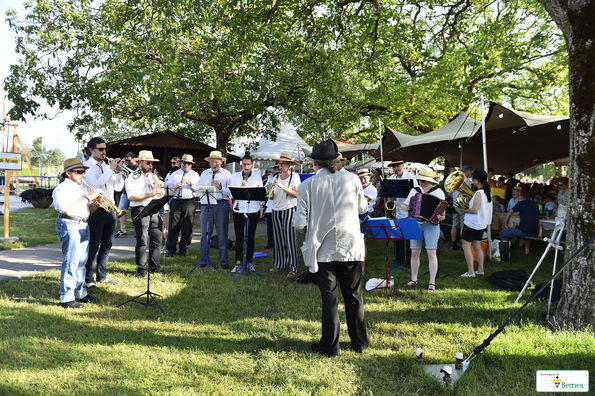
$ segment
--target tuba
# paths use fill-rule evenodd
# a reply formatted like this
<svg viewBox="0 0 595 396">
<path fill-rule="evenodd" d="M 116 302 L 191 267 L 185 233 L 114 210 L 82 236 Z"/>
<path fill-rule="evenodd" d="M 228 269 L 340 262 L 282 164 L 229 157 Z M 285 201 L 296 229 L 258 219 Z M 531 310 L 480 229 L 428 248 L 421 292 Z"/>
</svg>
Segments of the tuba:
<svg viewBox="0 0 595 396">
<path fill-rule="evenodd" d="M 462 171 L 455 171 L 448 176 L 445 181 L 444 186 L 446 191 L 450 193 L 457 191 L 460 192 L 453 204 L 462 208 L 467 209 L 469 208 L 469 200 L 473 197 L 474 193 L 472 189 L 465 183 L 465 177 Z"/>
</svg>

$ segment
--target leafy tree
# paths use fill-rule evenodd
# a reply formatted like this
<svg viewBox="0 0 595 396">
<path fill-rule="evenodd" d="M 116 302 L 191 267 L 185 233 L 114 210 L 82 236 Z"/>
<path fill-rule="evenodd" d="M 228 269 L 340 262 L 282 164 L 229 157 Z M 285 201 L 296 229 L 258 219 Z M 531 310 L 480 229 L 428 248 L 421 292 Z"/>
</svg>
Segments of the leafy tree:
<svg viewBox="0 0 595 396">
<path fill-rule="evenodd" d="M 571 140 L 569 173 L 570 177 L 570 199 L 572 203 L 569 208 L 567 241 L 568 257 L 588 242 L 595 233 L 595 183 L 595 165 L 593 161 L 595 154 L 595 103 L 592 98 L 595 87 L 595 52 L 592 47 L 595 40 L 595 25 L 592 20 L 595 13 L 595 3 L 588 1 L 540 0 L 544 7 L 562 31 L 568 47 L 569 63 L 570 123 Z M 559 321 L 579 326 L 595 325 L 595 268 L 593 261 L 595 247 L 592 242 L 577 256 L 564 273 L 561 297 L 555 316 Z"/>
<path fill-rule="evenodd" d="M 387 123 L 411 133 L 429 132 L 473 105 L 479 91 L 486 93 L 487 99 L 509 102 L 523 110 L 566 108 L 565 89 L 564 43 L 542 8 L 532 0 L 421 1 L 405 3 L 394 1 L 322 1 L 224 0 L 213 3 L 191 0 L 168 1 L 164 0 L 106 0 L 96 6 L 74 0 L 33 0 L 23 23 L 9 10 L 8 21 L 18 34 L 17 49 L 24 58 L 14 66 L 4 84 L 14 105 L 11 117 L 17 120 L 39 109 L 35 97 L 45 98 L 49 104 L 77 113 L 70 127 L 79 137 L 103 129 L 107 138 L 118 138 L 167 128 L 199 140 L 209 141 L 214 131 L 216 145 L 225 150 L 232 136 L 253 136 L 255 129 L 271 137 L 282 118 L 294 122 L 304 134 L 317 139 L 321 134 L 361 141 L 375 140 L 376 120 L 380 117 Z"/>
</svg>

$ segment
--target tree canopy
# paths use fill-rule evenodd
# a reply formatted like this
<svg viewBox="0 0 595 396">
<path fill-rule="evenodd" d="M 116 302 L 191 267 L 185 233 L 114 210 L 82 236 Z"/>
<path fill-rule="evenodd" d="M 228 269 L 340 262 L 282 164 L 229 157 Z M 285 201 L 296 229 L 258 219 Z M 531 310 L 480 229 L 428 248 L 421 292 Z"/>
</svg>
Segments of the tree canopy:
<svg viewBox="0 0 595 396">
<path fill-rule="evenodd" d="M 532 1 L 448 1 L 434 0 L 414 2 L 373 1 L 223 0 L 218 2 L 147 0 L 107 0 L 98 4 L 72 0 L 31 0 L 24 21 L 8 10 L 8 21 L 17 33 L 16 48 L 23 56 L 4 83 L 14 107 L 10 115 L 15 120 L 38 111 L 38 97 L 76 114 L 70 127 L 79 137 L 102 130 L 106 137 L 125 137 L 167 128 L 204 142 L 215 131 L 216 146 L 225 150 L 232 136 L 272 135 L 281 118 L 291 120 L 304 137 L 329 136 L 363 142 L 375 139 L 374 126 L 378 118 L 411 134 L 431 131 L 473 106 L 480 91 L 490 100 L 510 103 L 513 108 L 535 112 L 544 111 L 559 113 L 567 111 L 565 47 L 559 32 L 540 5 Z"/>
</svg>

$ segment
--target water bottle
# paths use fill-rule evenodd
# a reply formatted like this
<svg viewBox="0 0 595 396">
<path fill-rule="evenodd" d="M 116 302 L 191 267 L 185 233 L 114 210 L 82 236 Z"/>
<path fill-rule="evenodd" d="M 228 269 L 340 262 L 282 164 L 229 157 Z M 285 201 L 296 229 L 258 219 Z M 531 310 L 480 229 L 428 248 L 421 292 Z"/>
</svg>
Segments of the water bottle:
<svg viewBox="0 0 595 396">
<path fill-rule="evenodd" d="M 390 290 L 394 290 L 394 277 L 391 275 L 389 283 L 389 286 Z"/>
</svg>

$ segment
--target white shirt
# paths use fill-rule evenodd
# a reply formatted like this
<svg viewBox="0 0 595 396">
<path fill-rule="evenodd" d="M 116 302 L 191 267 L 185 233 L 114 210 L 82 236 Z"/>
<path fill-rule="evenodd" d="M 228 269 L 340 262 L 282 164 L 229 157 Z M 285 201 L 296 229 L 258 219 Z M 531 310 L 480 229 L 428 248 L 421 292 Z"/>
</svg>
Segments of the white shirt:
<svg viewBox="0 0 595 396">
<path fill-rule="evenodd" d="M 488 202 L 484 191 L 481 189 L 476 191 L 474 195 L 471 199 L 469 203 L 469 208 L 472 208 L 474 203 L 475 199 L 482 199 L 477 214 L 465 213 L 464 224 L 471 228 L 475 230 L 482 230 L 486 228 L 491 224 L 492 219 L 493 207 L 492 202 Z"/>
<path fill-rule="evenodd" d="M 363 188 L 363 192 L 365 197 L 370 199 L 367 204 L 368 206 L 368 212 L 372 212 L 374 211 L 374 207 L 378 193 L 377 189 L 370 183 L 367 187 Z"/>
<path fill-rule="evenodd" d="M 221 185 L 222 190 L 220 190 L 215 187 L 215 198 L 218 200 L 229 200 L 231 197 L 228 189 L 226 188 L 231 180 L 232 176 L 230 172 L 225 169 L 221 168 L 215 175 L 213 180 L 213 173 L 211 167 L 202 173 L 198 181 L 194 187 L 195 191 L 199 186 L 211 186 L 212 180 L 218 181 Z"/>
<path fill-rule="evenodd" d="M 343 168 L 340 169 L 339 172 L 350 172 L 348 170 L 343 167 Z"/>
<path fill-rule="evenodd" d="M 61 214 L 65 213 L 69 206 L 73 203 L 87 196 L 83 186 L 78 184 L 70 179 L 66 179 L 55 188 L 52 194 L 54 208 Z M 71 213 L 70 216 L 77 216 L 86 219 L 90 216 L 89 205 L 82 205 L 84 206 L 74 213 Z"/>
<path fill-rule="evenodd" d="M 297 196 L 295 199 L 282 190 L 278 185 L 273 188 L 273 210 L 280 211 L 292 208 L 297 206 Z M 279 174 L 273 178 L 273 181 L 278 178 L 280 184 L 286 188 L 292 189 L 297 186 L 301 185 L 301 180 L 299 174 L 292 171 L 291 175 L 284 180 L 282 179 Z M 290 180 L 291 178 L 291 185 L 287 186 Z"/>
<path fill-rule="evenodd" d="M 104 191 L 104 195 L 109 201 L 114 202 L 114 191 L 120 191 L 124 186 L 124 180 L 121 175 L 116 173 L 110 169 L 103 160 L 100 165 L 95 159 L 91 157 L 83 165 L 88 166 L 84 179 L 86 183 Z"/>
<path fill-rule="evenodd" d="M 164 182 L 164 189 L 168 189 L 168 194 L 173 196 L 174 199 L 192 199 L 194 196 L 192 185 L 193 186 L 198 182 L 199 178 L 198 173 L 190 169 L 185 176 L 183 171 L 180 169 L 167 175 Z M 181 182 L 182 178 L 186 178 L 191 184 L 183 183 L 181 187 L 176 189 L 176 186 Z"/>
<path fill-rule="evenodd" d="M 125 183 L 126 191 L 128 198 L 136 194 L 144 194 L 149 193 L 155 190 L 155 181 L 158 178 L 151 171 L 147 174 L 141 173 L 141 176 L 135 179 L 133 176 L 134 174 L 126 178 Z M 157 196 L 153 196 L 137 201 L 130 201 L 130 207 L 134 207 L 145 206 L 149 204 L 151 200 L 161 198 Z"/>
<path fill-rule="evenodd" d="M 395 174 L 391 175 L 388 179 L 399 180 L 413 180 L 413 188 L 419 187 L 418 181 L 412 173 L 408 171 L 404 171 L 400 178 Z M 406 198 L 395 198 L 395 203 L 397 210 L 397 214 L 398 218 L 407 218 L 408 214 L 402 207 L 406 200 Z"/>
<path fill-rule="evenodd" d="M 259 211 L 261 206 L 264 201 L 250 201 L 248 206 L 248 200 L 235 200 L 233 206 L 233 210 L 238 213 L 253 213 Z M 250 175 L 246 181 L 250 187 L 263 187 L 262 178 L 261 173 L 252 170 Z M 243 173 L 242 171 L 233 174 L 232 178 L 228 186 L 237 187 L 241 187 L 244 180 Z M 225 188 L 229 191 L 228 187 Z"/>
</svg>

